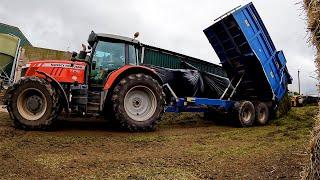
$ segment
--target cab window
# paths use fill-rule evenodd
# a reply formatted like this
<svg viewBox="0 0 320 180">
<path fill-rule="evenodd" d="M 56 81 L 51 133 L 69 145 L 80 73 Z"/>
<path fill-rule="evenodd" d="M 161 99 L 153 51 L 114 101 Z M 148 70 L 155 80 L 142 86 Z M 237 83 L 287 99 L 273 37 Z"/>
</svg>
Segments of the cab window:
<svg viewBox="0 0 320 180">
<path fill-rule="evenodd" d="M 96 46 L 94 53 L 92 57 L 92 62 L 96 63 L 95 64 L 95 68 L 91 70 L 90 79 L 91 77 L 91 86 L 94 87 L 103 87 L 105 81 L 109 73 L 120 68 L 125 65 L 125 44 L 123 43 L 119 43 L 109 42 L 99 41 L 97 45 Z"/>
<path fill-rule="evenodd" d="M 137 65 L 137 52 L 136 48 L 132 45 L 129 45 L 129 56 L 128 63 L 132 65 Z"/>
<path fill-rule="evenodd" d="M 96 62 L 96 68 L 98 69 L 102 69 L 110 72 L 111 71 L 118 69 L 123 66 L 125 65 L 125 45 L 124 43 L 120 43 L 108 42 L 99 41 L 96 47 L 92 60 Z"/>
</svg>

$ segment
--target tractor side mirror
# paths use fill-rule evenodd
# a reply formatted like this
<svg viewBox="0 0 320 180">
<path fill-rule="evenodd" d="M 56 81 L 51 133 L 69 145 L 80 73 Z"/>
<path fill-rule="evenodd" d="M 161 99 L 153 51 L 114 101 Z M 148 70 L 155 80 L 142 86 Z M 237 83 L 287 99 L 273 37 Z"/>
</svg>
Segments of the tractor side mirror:
<svg viewBox="0 0 320 180">
<path fill-rule="evenodd" d="M 77 52 L 72 52 L 72 56 L 71 60 L 74 61 L 76 58 L 78 54 Z"/>
<path fill-rule="evenodd" d="M 86 45 L 82 44 L 83 51 L 86 51 Z"/>
<path fill-rule="evenodd" d="M 86 51 L 80 51 L 78 58 L 81 59 L 86 59 L 87 53 Z"/>
<path fill-rule="evenodd" d="M 79 54 L 76 52 L 72 52 L 72 58 L 77 58 L 75 57 Z"/>
<path fill-rule="evenodd" d="M 92 61 L 92 70 L 96 70 L 96 61 Z"/>
</svg>

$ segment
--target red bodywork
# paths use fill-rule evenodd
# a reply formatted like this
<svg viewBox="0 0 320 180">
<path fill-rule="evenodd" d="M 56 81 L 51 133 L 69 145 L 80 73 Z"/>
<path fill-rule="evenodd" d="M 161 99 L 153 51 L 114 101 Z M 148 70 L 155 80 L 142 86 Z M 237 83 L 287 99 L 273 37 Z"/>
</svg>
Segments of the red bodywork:
<svg viewBox="0 0 320 180">
<path fill-rule="evenodd" d="M 25 75 L 26 76 L 35 76 L 42 77 L 44 76 L 40 74 L 35 71 L 40 71 L 45 73 L 49 75 L 57 81 L 61 83 L 72 83 L 77 82 L 81 84 L 85 83 L 85 73 L 86 63 L 82 62 L 73 62 L 69 60 L 45 60 L 41 61 L 35 61 L 28 63 L 29 68 L 28 69 Z"/>
<path fill-rule="evenodd" d="M 85 78 L 86 72 L 85 74 L 86 63 L 82 62 L 74 62 L 66 60 L 45 60 L 41 61 L 33 61 L 28 64 L 29 68 L 26 72 L 25 76 L 32 76 L 43 77 L 43 75 L 36 72 L 39 71 L 43 72 L 49 75 L 53 78 L 60 83 L 72 83 L 77 82 L 81 84 L 85 84 Z M 151 75 L 157 73 L 153 69 L 143 66 L 125 65 L 119 69 L 112 72 L 108 78 L 104 86 L 104 90 L 108 90 L 114 83 L 120 75 L 129 71 L 134 70 L 140 72 L 145 71 L 150 72 Z"/>
</svg>

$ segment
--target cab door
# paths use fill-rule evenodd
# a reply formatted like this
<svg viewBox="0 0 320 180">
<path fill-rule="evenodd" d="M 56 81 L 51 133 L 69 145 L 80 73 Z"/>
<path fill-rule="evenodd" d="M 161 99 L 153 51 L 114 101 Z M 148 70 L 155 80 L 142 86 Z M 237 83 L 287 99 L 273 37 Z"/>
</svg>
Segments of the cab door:
<svg viewBox="0 0 320 180">
<path fill-rule="evenodd" d="M 120 42 L 97 41 L 98 42 L 95 48 L 94 53 L 92 57 L 92 63 L 96 65 L 93 65 L 91 70 L 90 77 L 91 81 L 90 86 L 93 88 L 97 88 L 99 89 L 103 87 L 109 74 L 114 71 L 122 67 L 127 64 L 132 65 L 137 65 L 138 63 L 137 58 L 138 60 L 138 52 L 137 48 L 133 45 Z"/>
<path fill-rule="evenodd" d="M 102 88 L 106 80 L 109 73 L 120 68 L 126 64 L 126 47 L 125 43 L 114 42 L 98 41 L 98 42 L 95 48 L 94 53 L 92 57 L 92 64 L 94 64 L 92 67 L 90 74 L 90 79 L 91 81 L 90 86 L 94 88 Z"/>
</svg>

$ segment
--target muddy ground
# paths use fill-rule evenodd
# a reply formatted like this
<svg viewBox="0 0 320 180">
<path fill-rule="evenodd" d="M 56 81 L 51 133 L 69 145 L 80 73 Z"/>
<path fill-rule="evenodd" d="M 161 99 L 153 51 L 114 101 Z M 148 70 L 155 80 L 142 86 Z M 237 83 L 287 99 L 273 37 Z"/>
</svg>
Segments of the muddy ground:
<svg viewBox="0 0 320 180">
<path fill-rule="evenodd" d="M 15 179 L 30 178 L 42 179 L 46 178 L 53 179 L 99 179 L 103 178 L 110 179 L 250 179 L 300 179 L 300 174 L 307 159 L 306 150 L 317 107 L 306 107 L 302 108 L 294 108 L 287 117 L 274 120 L 266 127 L 238 128 L 231 125 L 204 121 L 201 114 L 166 115 L 157 132 L 145 133 L 131 133 L 116 131 L 109 128 L 107 122 L 61 121 L 57 130 L 50 132 L 27 132 L 15 129 L 12 125 L 7 113 L 0 112 L 0 179 Z"/>
</svg>

